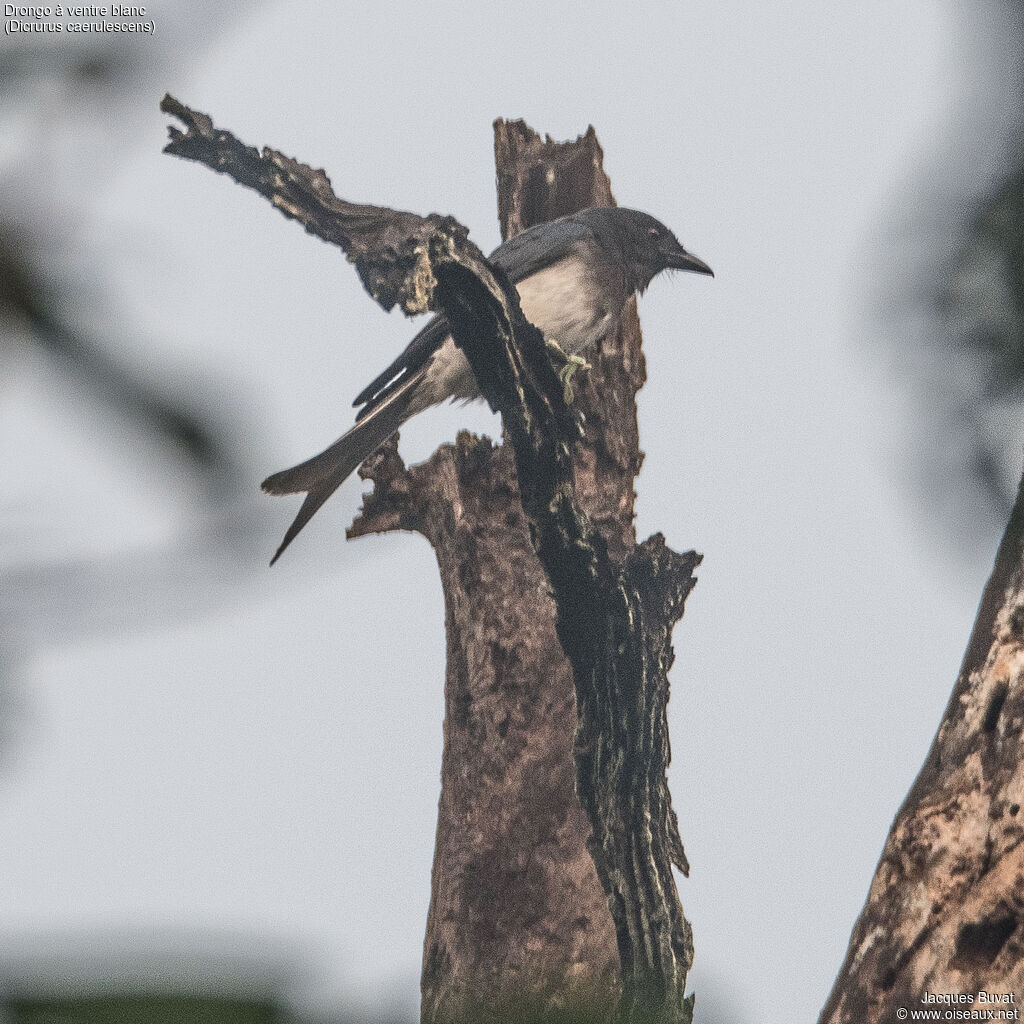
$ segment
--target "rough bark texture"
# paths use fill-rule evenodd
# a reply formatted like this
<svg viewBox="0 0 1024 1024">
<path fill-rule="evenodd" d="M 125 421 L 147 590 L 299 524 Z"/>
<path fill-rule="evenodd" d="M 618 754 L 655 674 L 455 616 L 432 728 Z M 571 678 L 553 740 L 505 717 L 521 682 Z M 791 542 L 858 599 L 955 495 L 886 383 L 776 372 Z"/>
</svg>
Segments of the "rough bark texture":
<svg viewBox="0 0 1024 1024">
<path fill-rule="evenodd" d="M 846 960 L 820 1019 L 821 1024 L 863 1024 L 896 1020 L 898 1011 L 930 1008 L 931 998 L 965 997 L 950 1006 L 941 1001 L 939 1011 L 1006 1010 L 994 996 L 1024 997 L 1024 764 L 1024 480 L 984 592 L 970 642 L 948 706 L 924 766 L 894 822 L 864 908 L 854 928 Z"/>
<path fill-rule="evenodd" d="M 410 316 L 434 308 L 436 279 L 430 246 L 447 247 L 453 256 L 469 235 L 466 229 L 451 217 L 417 215 L 369 205 L 348 203 L 335 195 L 326 172 L 300 163 L 266 146 L 261 150 L 243 144 L 229 132 L 215 128 L 210 118 L 165 94 L 159 109 L 178 118 L 188 127 L 186 132 L 169 125 L 170 140 L 163 152 L 202 163 L 259 193 L 284 215 L 299 222 L 309 233 L 341 248 L 355 265 L 367 292 L 387 311 L 397 304 Z"/>
<path fill-rule="evenodd" d="M 555 635 L 555 612 L 547 580 L 532 547 L 516 483 L 511 449 L 462 433 L 455 446 L 444 446 L 425 464 L 406 470 L 390 444 L 371 459 L 362 472 L 376 483 L 349 535 L 406 528 L 426 535 L 436 553 L 444 585 L 447 643 L 442 784 L 422 976 L 422 1016 L 425 1021 L 448 1021 L 470 1016 L 486 1019 L 524 1001 L 537 1009 L 581 1003 L 614 1006 L 619 990 L 618 957 L 614 924 L 586 842 L 590 827 L 576 796 L 572 749 L 576 717 L 572 673 Z"/>
<path fill-rule="evenodd" d="M 442 785 L 422 981 L 424 1021 L 449 1020 L 485 1000 L 493 1008 L 525 998 L 538 1007 L 584 1002 L 612 1005 L 621 985 L 615 927 L 587 845 L 591 829 L 576 794 L 573 745 L 576 728 L 576 703 L 572 672 L 556 636 L 554 605 L 523 514 L 511 450 L 463 434 L 455 447 L 443 447 L 428 463 L 406 471 L 389 458 L 372 463 L 376 487 L 349 535 L 400 528 L 424 533 L 437 554 L 445 597 L 448 652 Z M 635 544 L 633 483 L 640 461 L 634 396 L 645 379 L 638 321 L 632 309 L 616 335 L 591 360 L 593 369 L 577 377 L 577 405 L 586 419 L 588 440 L 577 447 L 575 465 L 578 500 L 620 557 Z M 499 214 L 506 239 L 533 224 L 590 206 L 614 204 L 594 130 L 573 143 L 544 142 L 521 122 L 495 124 Z"/>
<path fill-rule="evenodd" d="M 577 412 L 568 408 L 538 331 L 523 319 L 513 287 L 485 261 L 457 222 L 347 203 L 335 196 L 325 175 L 274 152 L 252 150 L 168 96 L 162 106 L 186 122 L 188 133 L 173 130 L 168 152 L 205 163 L 263 194 L 288 216 L 348 252 L 372 295 L 385 307 L 399 301 L 407 311 L 443 309 L 487 399 L 502 415 L 512 454 L 464 436 L 420 470 L 406 471 L 392 445 L 380 450 L 365 470 L 378 484 L 352 534 L 398 528 L 422 531 L 437 549 L 445 588 L 450 662 L 441 832 L 424 973 L 424 1018 L 439 1021 L 496 1013 L 513 1001 L 545 1008 L 578 1000 L 604 1003 L 621 982 L 624 1017 L 688 1022 L 693 1004 L 682 997 L 693 950 L 670 865 L 686 866 L 664 778 L 669 754 L 666 718 L 671 628 L 681 614 L 699 556 L 673 554 L 658 536 L 636 547 L 632 530 L 632 479 L 639 465 L 633 397 L 643 375 L 635 317 L 630 325 L 636 348 L 625 354 L 623 337 L 608 340 L 578 408 L 588 410 L 590 442 L 577 464 L 569 451 L 581 436 Z M 502 206 L 506 227 L 574 193 L 557 187 L 562 165 L 594 187 L 548 216 L 610 198 L 592 130 L 570 154 L 518 124 L 498 126 L 498 149 L 507 181 L 525 181 L 525 203 Z M 592 833 L 572 801 L 572 692 L 565 678 L 574 680 L 578 722 L 574 746 L 576 784 Z M 618 436 L 602 437 L 613 412 L 625 417 Z M 568 657 L 570 672 L 552 636 L 549 585 L 557 607 L 553 632 Z M 577 491 L 590 487 L 593 517 L 581 509 Z M 609 943 L 609 905 L 620 971 Z M 529 563 L 533 546 L 544 572 Z M 599 374 L 618 367 L 621 379 Z"/>
<path fill-rule="evenodd" d="M 682 991 L 659 990 L 631 952 L 649 927 L 645 906 L 625 895 L 644 891 L 662 915 L 668 908 L 670 941 L 654 949 L 662 973 L 683 979 L 692 957 L 690 933 L 678 903 L 669 862 L 686 865 L 663 779 L 668 756 L 663 700 L 641 710 L 641 722 L 624 712 L 616 721 L 614 694 L 593 682 L 586 691 L 587 709 L 579 739 L 589 817 L 581 809 L 575 783 L 576 696 L 572 672 L 558 641 L 555 610 L 522 513 L 515 466 L 507 446 L 494 449 L 464 435 L 455 449 L 443 449 L 427 465 L 406 472 L 401 488 L 372 470 L 377 487 L 353 533 L 411 527 L 425 534 L 436 551 L 445 593 L 448 652 L 442 791 L 422 982 L 424 1021 L 444 1021 L 472 1012 L 481 1017 L 523 999 L 539 1008 L 580 1004 L 609 1006 L 621 983 L 619 952 L 627 950 L 627 1000 L 638 1009 L 648 994 L 657 1007 L 682 1005 Z M 644 577 L 647 593 L 661 593 L 661 607 L 642 610 L 657 639 L 641 658 L 667 672 L 668 635 L 690 588 L 695 554 L 677 560 L 657 539 L 635 556 L 634 485 L 641 461 L 634 398 L 645 377 L 639 326 L 632 308 L 618 331 L 593 358 L 576 403 L 586 422 L 586 440 L 576 446 L 573 470 L 576 496 L 614 561 L 630 558 L 629 569 Z M 542 140 L 521 122 L 495 124 L 499 211 L 504 238 L 529 226 L 585 207 L 614 203 L 594 130 L 570 144 Z M 638 760 L 654 768 L 629 826 L 609 827 Z M 614 721 L 627 733 L 663 747 L 631 761 L 625 735 L 619 734 L 612 766 L 593 723 Z M 573 624 L 568 607 L 560 607 L 568 637 L 595 639 L 580 620 L 601 620 L 604 611 L 580 604 Z M 656 867 L 649 850 L 623 849 L 625 833 L 650 843 L 649 812 L 660 825 Z M 594 815 L 606 823 L 596 853 L 600 877 L 588 852 Z M 604 891 L 612 893 L 620 917 L 618 937 Z M 575 598 L 582 588 L 571 582 L 565 588 Z"/>
</svg>

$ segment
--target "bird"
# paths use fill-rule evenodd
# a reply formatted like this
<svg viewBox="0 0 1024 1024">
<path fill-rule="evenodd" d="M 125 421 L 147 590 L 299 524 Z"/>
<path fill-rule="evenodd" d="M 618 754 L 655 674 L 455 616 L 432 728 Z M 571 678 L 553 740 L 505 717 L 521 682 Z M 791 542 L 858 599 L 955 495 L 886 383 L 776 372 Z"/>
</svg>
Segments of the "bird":
<svg viewBox="0 0 1024 1024">
<path fill-rule="evenodd" d="M 593 207 L 527 228 L 495 249 L 488 259 L 515 284 L 524 316 L 540 330 L 554 354 L 562 360 L 564 381 L 583 360 L 581 355 L 616 328 L 629 297 L 645 291 L 655 276 L 668 269 L 714 276 L 708 264 L 685 249 L 671 230 L 651 215 L 625 207 Z M 293 467 L 271 475 L 260 486 L 271 496 L 305 492 L 306 498 L 269 564 L 274 564 L 316 512 L 355 469 L 409 418 L 446 400 L 474 400 L 481 395 L 467 359 L 452 338 L 446 317 L 439 313 L 412 340 L 402 353 L 357 395 L 352 405 L 359 407 L 355 424 L 323 452 Z"/>
</svg>

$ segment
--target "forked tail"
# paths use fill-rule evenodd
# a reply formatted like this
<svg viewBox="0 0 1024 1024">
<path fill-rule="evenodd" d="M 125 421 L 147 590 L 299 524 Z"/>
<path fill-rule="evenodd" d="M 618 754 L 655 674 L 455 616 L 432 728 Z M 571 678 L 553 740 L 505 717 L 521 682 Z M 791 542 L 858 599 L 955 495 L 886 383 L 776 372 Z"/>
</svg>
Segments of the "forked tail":
<svg viewBox="0 0 1024 1024">
<path fill-rule="evenodd" d="M 346 433 L 323 452 L 300 464 L 272 475 L 262 482 L 261 488 L 267 493 L 277 495 L 306 492 L 306 498 L 269 564 L 273 565 L 311 518 L 351 473 L 417 409 L 410 409 L 423 376 L 423 370 L 403 382 L 377 406 L 367 413 Z"/>
</svg>

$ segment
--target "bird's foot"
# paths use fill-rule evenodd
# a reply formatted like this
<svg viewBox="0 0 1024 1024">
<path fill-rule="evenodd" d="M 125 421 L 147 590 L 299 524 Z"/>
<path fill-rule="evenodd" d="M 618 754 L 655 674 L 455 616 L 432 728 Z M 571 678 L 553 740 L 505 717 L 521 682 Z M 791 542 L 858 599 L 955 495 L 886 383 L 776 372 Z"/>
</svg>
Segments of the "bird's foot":
<svg viewBox="0 0 1024 1024">
<path fill-rule="evenodd" d="M 582 357 L 566 353 L 557 342 L 546 338 L 547 347 L 554 360 L 561 363 L 558 374 L 563 386 L 563 394 L 566 404 L 571 404 L 574 400 L 574 392 L 571 381 L 577 370 L 582 369 L 589 370 L 592 366 Z"/>
</svg>

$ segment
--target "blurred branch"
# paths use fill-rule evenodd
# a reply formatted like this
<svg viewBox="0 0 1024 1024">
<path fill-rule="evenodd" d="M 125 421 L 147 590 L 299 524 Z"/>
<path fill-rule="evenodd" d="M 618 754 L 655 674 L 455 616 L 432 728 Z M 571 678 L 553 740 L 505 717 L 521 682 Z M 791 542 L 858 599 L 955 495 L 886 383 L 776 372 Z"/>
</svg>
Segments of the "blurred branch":
<svg viewBox="0 0 1024 1024">
<path fill-rule="evenodd" d="M 25 325 L 32 338 L 45 351 L 119 415 L 129 417 L 160 438 L 177 448 L 214 480 L 230 487 L 237 483 L 237 468 L 218 431 L 211 425 L 134 374 L 63 320 L 59 312 L 66 305 L 36 274 L 26 258 L 17 233 L 8 226 L 0 225 L 0 320 Z"/>
</svg>

